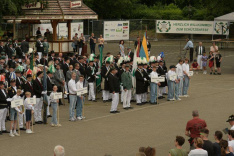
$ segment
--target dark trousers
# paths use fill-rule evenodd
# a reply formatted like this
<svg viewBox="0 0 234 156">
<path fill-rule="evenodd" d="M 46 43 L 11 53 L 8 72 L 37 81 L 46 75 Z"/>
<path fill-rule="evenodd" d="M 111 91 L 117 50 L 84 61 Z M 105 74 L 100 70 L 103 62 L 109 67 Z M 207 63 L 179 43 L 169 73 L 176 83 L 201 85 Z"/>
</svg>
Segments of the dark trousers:
<svg viewBox="0 0 234 156">
<path fill-rule="evenodd" d="M 194 49 L 192 48 L 190 48 L 190 62 L 193 62 L 193 53 Z"/>
<path fill-rule="evenodd" d="M 91 53 L 94 53 L 95 55 L 95 48 L 96 44 L 90 44 Z"/>
<path fill-rule="evenodd" d="M 78 45 L 75 45 L 75 48 L 73 48 L 73 52 L 77 52 L 78 50 Z"/>
</svg>

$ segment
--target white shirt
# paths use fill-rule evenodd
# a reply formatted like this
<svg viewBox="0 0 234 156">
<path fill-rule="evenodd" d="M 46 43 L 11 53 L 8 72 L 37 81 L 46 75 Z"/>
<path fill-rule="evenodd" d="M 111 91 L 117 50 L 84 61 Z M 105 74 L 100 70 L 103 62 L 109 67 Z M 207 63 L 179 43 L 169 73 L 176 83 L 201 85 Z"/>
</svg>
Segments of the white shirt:
<svg viewBox="0 0 234 156">
<path fill-rule="evenodd" d="M 32 110 L 34 110 L 34 106 L 32 104 L 28 104 L 28 99 L 27 97 L 24 101 L 24 105 L 25 109 Z"/>
<path fill-rule="evenodd" d="M 78 90 L 83 88 L 83 83 L 85 82 L 81 82 L 79 80 L 76 84 L 77 91 Z"/>
<path fill-rule="evenodd" d="M 199 45 L 198 54 L 198 55 L 202 55 L 203 50 L 201 45 L 200 47 Z"/>
<path fill-rule="evenodd" d="M 77 89 L 75 80 L 71 79 L 68 83 L 68 87 L 70 95 L 71 94 L 77 94 Z"/>
<path fill-rule="evenodd" d="M 228 141 L 228 146 L 232 148 L 234 151 L 234 140 L 230 140 L 232 141 Z"/>
<path fill-rule="evenodd" d="M 189 156 L 208 156 L 208 152 L 206 150 L 200 149 L 193 149 L 195 150 L 191 150 L 188 155 Z"/>
<path fill-rule="evenodd" d="M 189 64 L 183 63 L 182 67 L 183 71 L 185 71 L 188 75 L 189 71 Z M 185 73 L 184 75 L 186 75 Z"/>
<path fill-rule="evenodd" d="M 234 124 L 230 129 L 230 130 L 234 130 Z"/>
<path fill-rule="evenodd" d="M 19 99 L 21 99 L 21 96 L 18 96 L 17 94 L 12 97 L 12 101 Z M 14 109 L 19 112 L 21 112 L 19 108 L 17 107 L 14 108 Z"/>
<path fill-rule="evenodd" d="M 177 68 L 176 69 L 176 73 L 178 77 L 183 77 L 184 73 L 183 75 L 183 70 L 182 65 L 178 63 L 176 66 Z"/>
<path fill-rule="evenodd" d="M 149 76 L 150 78 L 154 77 L 158 77 L 158 73 L 153 71 L 152 71 Z"/>
<path fill-rule="evenodd" d="M 175 75 L 176 75 L 175 71 L 169 70 L 167 75 L 168 79 L 169 80 L 170 80 L 170 76 Z M 177 79 L 175 78 L 174 78 L 170 81 L 175 81 Z"/>
</svg>

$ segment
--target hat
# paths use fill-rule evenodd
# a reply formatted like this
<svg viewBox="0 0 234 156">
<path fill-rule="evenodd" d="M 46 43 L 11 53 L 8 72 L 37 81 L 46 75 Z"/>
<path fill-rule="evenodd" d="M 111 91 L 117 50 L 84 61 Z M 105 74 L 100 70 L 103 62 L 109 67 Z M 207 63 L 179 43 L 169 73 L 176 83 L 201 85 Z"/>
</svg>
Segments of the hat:
<svg viewBox="0 0 234 156">
<path fill-rule="evenodd" d="M 172 65 L 171 64 L 170 69 L 174 68 L 178 68 L 174 65 Z"/>
<path fill-rule="evenodd" d="M 1 59 L 6 59 L 6 56 L 1 56 Z"/>
<path fill-rule="evenodd" d="M 118 70 L 114 67 L 112 67 L 111 69 L 110 67 L 110 72 L 112 72 L 114 70 Z"/>
<path fill-rule="evenodd" d="M 125 56 L 124 59 L 125 62 L 128 63 L 129 63 L 131 59 L 130 58 L 129 56 Z"/>
<path fill-rule="evenodd" d="M 111 55 L 111 56 L 106 58 L 105 61 L 107 63 L 113 63 L 113 55 Z"/>
<path fill-rule="evenodd" d="M 161 60 L 157 61 L 160 63 L 163 63 L 163 61 Z"/>
<path fill-rule="evenodd" d="M 83 56 L 79 56 L 81 57 L 78 57 L 78 60 L 84 59 Z"/>
<path fill-rule="evenodd" d="M 30 74 L 28 74 L 26 78 L 32 78 L 32 75 Z"/>
<path fill-rule="evenodd" d="M 37 67 L 43 67 L 43 65 L 42 64 L 38 64 Z"/>
<path fill-rule="evenodd" d="M 234 115 L 230 115 L 227 121 L 226 122 L 234 121 Z"/>
<path fill-rule="evenodd" d="M 50 53 L 53 54 L 55 53 L 53 49 Z"/>
<path fill-rule="evenodd" d="M 16 82 L 15 79 L 11 79 L 10 82 L 10 83 L 15 82 Z"/>
<path fill-rule="evenodd" d="M 117 65 L 120 66 L 123 64 L 124 60 L 123 56 L 122 58 L 121 56 L 118 60 Z"/>
<path fill-rule="evenodd" d="M 130 67 L 129 63 L 128 65 L 127 63 L 125 66 L 126 69 L 126 67 Z"/>
<path fill-rule="evenodd" d="M 41 71 L 40 70 L 37 74 L 37 77 L 42 74 L 44 73 Z"/>
<path fill-rule="evenodd" d="M 5 52 L 1 52 L 1 55 L 5 55 Z"/>
<path fill-rule="evenodd" d="M 154 56 L 150 56 L 149 62 L 151 63 L 155 63 L 156 61 L 156 57 Z"/>
<path fill-rule="evenodd" d="M 15 59 L 19 59 L 19 56 L 17 55 L 16 54 Z"/>
<path fill-rule="evenodd" d="M 16 69 L 15 73 L 20 73 L 22 72 L 18 69 Z"/>
<path fill-rule="evenodd" d="M 3 85 L 4 84 L 3 81 L 0 81 L 0 85 Z"/>
</svg>

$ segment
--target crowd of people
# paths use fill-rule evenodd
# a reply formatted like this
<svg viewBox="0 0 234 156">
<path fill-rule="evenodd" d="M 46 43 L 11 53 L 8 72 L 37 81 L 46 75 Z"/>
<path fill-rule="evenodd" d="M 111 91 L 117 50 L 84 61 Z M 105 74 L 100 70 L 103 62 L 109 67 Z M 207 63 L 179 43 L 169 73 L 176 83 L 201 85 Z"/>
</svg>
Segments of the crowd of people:
<svg viewBox="0 0 234 156">
<path fill-rule="evenodd" d="M 225 137 L 221 131 L 215 131 L 215 132 L 213 136 L 215 140 L 216 141 L 212 143 L 209 139 L 209 134 L 210 136 L 208 125 L 207 127 L 206 121 L 200 118 L 199 119 L 199 114 L 197 110 L 194 110 L 192 113 L 193 119 L 189 120 L 187 123 L 185 131 L 185 136 L 189 137 L 188 142 L 190 145 L 190 151 L 186 150 L 183 146 L 185 144 L 186 140 L 183 136 L 176 136 L 174 143 L 175 148 L 169 150 L 169 156 L 234 156 L 234 115 L 229 116 L 228 120 L 227 121 L 231 126 L 230 130 L 224 130 L 224 133 L 228 133 Z M 137 156 L 156 156 L 156 148 L 148 147 L 141 147 L 140 146 L 139 151 L 136 155 Z"/>
</svg>

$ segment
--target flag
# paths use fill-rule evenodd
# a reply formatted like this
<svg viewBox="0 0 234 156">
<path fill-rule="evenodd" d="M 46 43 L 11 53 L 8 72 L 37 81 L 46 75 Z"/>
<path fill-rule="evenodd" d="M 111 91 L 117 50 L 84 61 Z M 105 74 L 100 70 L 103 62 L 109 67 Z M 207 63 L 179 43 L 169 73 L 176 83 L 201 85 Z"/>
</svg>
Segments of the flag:
<svg viewBox="0 0 234 156">
<path fill-rule="evenodd" d="M 102 64 L 103 60 L 102 62 L 103 56 L 103 47 L 101 46 L 99 50 L 100 50 L 99 63 L 99 67 L 98 72 L 102 71 L 101 70 Z M 96 90 L 99 91 L 101 90 L 101 85 L 102 79 L 100 74 L 99 77 L 96 81 Z"/>
<path fill-rule="evenodd" d="M 47 122 L 47 111 L 48 101 L 47 94 L 43 94 L 43 123 L 46 124 Z M 47 78 L 45 66 L 45 60 L 44 62 L 43 77 L 43 91 L 47 91 Z"/>
<path fill-rule="evenodd" d="M 139 48 L 137 45 L 137 48 L 135 50 L 133 59 L 132 74 L 132 78 L 133 92 L 133 96 L 135 94 L 136 88 L 136 82 L 135 73 L 137 69 L 137 52 Z"/>
<path fill-rule="evenodd" d="M 146 37 L 146 33 L 145 33 L 143 38 L 142 45 L 141 47 L 139 56 L 141 57 L 145 57 L 148 63 L 149 60 L 148 51 Z"/>
</svg>

